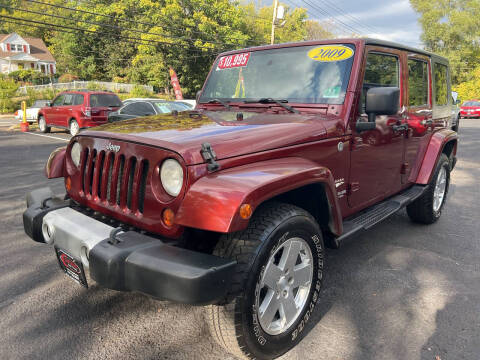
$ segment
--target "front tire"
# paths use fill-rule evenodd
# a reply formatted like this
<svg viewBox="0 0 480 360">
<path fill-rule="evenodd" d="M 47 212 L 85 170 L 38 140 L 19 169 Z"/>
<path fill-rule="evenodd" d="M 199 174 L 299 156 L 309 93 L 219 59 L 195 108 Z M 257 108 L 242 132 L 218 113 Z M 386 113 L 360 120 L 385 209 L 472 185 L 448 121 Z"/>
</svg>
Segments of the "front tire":
<svg viewBox="0 0 480 360">
<path fill-rule="evenodd" d="M 49 133 L 51 129 L 51 128 L 47 126 L 45 118 L 42 116 L 41 115 L 38 119 L 38 123 L 39 129 L 42 133 Z"/>
<path fill-rule="evenodd" d="M 69 124 L 69 131 L 71 136 L 73 136 L 77 135 L 80 129 L 78 123 L 75 119 L 72 119 Z"/>
<path fill-rule="evenodd" d="M 324 247 L 321 232 L 314 218 L 307 212 L 295 206 L 279 203 L 271 203 L 257 209 L 247 229 L 236 233 L 224 235 L 220 240 L 214 252 L 216 255 L 237 260 L 237 271 L 232 283 L 232 288 L 224 305 L 211 305 L 206 308 L 206 315 L 212 335 L 221 346 L 231 353 L 241 358 L 272 359 L 281 355 L 296 345 L 306 334 L 305 325 L 311 317 L 319 297 L 323 273 Z"/>
<path fill-rule="evenodd" d="M 450 181 L 450 165 L 449 158 L 442 152 L 438 162 L 434 173 L 426 191 L 416 200 L 407 206 L 407 212 L 412 221 L 425 224 L 431 224 L 435 222 L 440 218 L 442 210 L 446 200 Z"/>
</svg>

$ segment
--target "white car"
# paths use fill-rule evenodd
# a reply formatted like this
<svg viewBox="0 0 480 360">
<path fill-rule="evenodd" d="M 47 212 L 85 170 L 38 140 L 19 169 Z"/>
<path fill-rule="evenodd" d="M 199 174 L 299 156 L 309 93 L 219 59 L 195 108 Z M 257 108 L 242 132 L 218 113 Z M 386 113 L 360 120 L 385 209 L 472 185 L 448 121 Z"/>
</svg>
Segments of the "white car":
<svg viewBox="0 0 480 360">
<path fill-rule="evenodd" d="M 36 100 L 32 106 L 27 108 L 26 111 L 27 122 L 32 123 L 36 122 L 38 118 L 38 113 L 41 108 L 44 107 L 48 106 L 51 102 L 48 100 Z M 23 122 L 23 110 L 19 109 L 21 110 L 16 111 L 15 114 L 15 118 L 21 122 L 22 120 Z"/>
</svg>

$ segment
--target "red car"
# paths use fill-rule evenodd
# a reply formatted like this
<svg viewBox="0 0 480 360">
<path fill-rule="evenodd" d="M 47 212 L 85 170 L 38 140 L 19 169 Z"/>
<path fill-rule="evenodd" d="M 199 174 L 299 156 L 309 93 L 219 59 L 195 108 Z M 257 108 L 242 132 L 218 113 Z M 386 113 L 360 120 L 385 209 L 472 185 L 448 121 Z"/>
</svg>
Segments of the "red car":
<svg viewBox="0 0 480 360">
<path fill-rule="evenodd" d="M 463 103 L 460 110 L 460 117 L 467 118 L 480 118 L 480 100 L 471 100 Z"/>
<path fill-rule="evenodd" d="M 78 133 L 80 129 L 97 126 L 106 123 L 110 112 L 118 110 L 122 103 L 118 96 L 111 92 L 95 91 L 70 91 L 60 93 L 50 104 L 49 106 L 41 108 L 38 115 L 38 124 L 41 132 L 45 133 L 49 132 L 51 127 L 63 128 L 68 129 L 71 135 L 74 136 Z"/>
</svg>

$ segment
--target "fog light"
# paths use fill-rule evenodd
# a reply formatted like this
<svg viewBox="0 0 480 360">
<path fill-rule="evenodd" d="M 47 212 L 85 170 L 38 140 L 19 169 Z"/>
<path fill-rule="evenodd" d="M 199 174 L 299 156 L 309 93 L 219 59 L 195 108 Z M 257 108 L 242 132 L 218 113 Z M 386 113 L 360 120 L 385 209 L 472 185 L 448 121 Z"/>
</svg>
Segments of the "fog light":
<svg viewBox="0 0 480 360">
<path fill-rule="evenodd" d="M 174 211 L 168 208 L 164 210 L 162 214 L 162 219 L 165 225 L 169 227 L 173 226 L 175 214 L 174 215 Z"/>
<path fill-rule="evenodd" d="M 249 219 L 251 216 L 253 212 L 252 208 L 250 204 L 243 204 L 240 208 L 240 214 L 241 218 L 245 219 Z"/>
</svg>

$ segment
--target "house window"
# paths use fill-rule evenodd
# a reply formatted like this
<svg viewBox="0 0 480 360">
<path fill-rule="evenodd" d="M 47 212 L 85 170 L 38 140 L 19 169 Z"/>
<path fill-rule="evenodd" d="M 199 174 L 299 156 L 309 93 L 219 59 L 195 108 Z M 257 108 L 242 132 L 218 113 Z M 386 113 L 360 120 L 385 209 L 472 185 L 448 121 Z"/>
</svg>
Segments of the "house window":
<svg viewBox="0 0 480 360">
<path fill-rule="evenodd" d="M 14 52 L 23 52 L 23 45 L 19 44 L 10 44 L 10 48 L 11 50 L 9 51 Z"/>
</svg>

